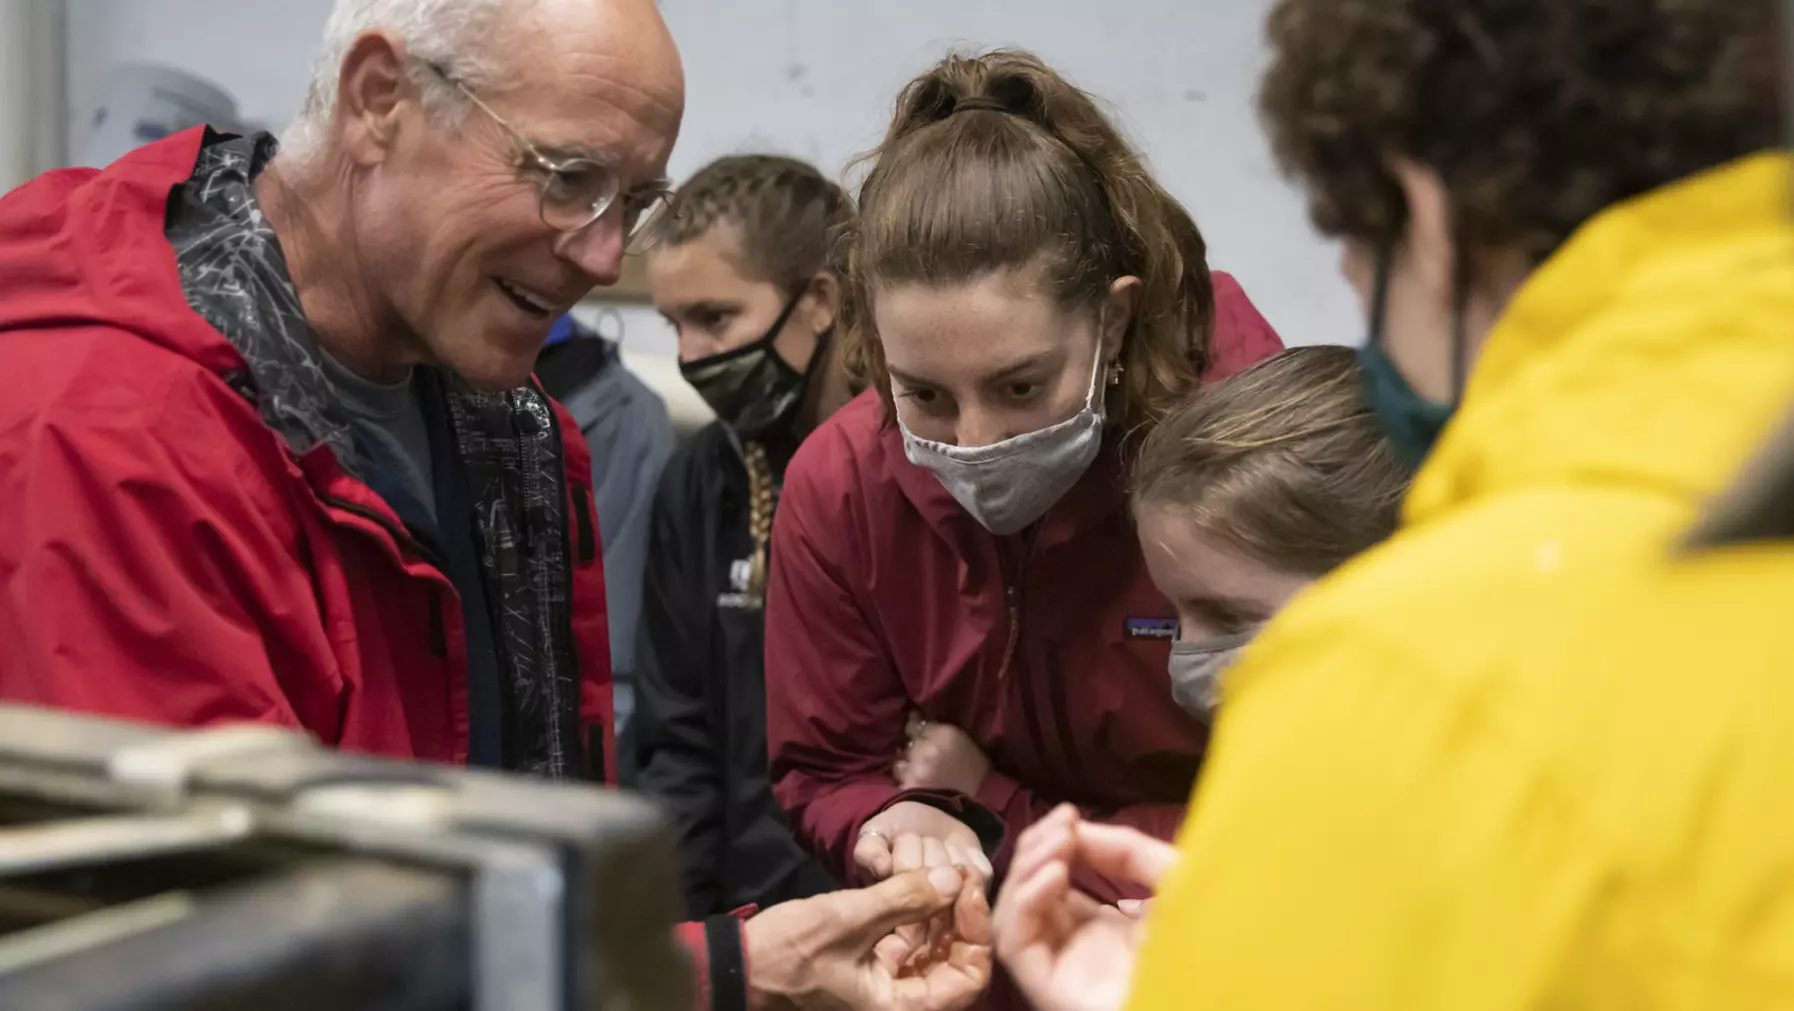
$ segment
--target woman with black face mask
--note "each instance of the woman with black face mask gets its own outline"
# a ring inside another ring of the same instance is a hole
[[[677,330],[682,374],[719,416],[671,459],[658,492],[645,581],[634,753],[641,769],[639,785],[670,808],[679,823],[687,913],[694,918],[755,904],[768,905],[833,889],[836,882],[795,843],[767,784],[763,604],[772,520],[787,463],[804,437],[849,397],[833,333],[841,299],[836,249],[853,210],[846,194],[807,163],[774,156],[734,156],[705,166],[676,194],[647,267],[655,305]]]

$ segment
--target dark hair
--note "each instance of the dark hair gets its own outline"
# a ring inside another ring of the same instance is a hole
[[[1208,367],[1214,301],[1203,239],[1191,217],[1150,175],[1142,159],[1088,96],[1030,53],[1002,49],[979,56],[949,56],[903,89],[883,144],[862,160],[871,167],[860,192],[860,216],[850,248],[844,315],[849,367],[890,402],[889,376],[871,312],[871,298],[880,287],[905,283],[956,284],[1006,269],[1034,269],[1064,305],[1096,306],[1119,276],[1138,276],[1142,283],[1137,309],[1120,355],[1124,381],[1109,408],[1125,428],[1151,423],[1191,390]]]
[[[807,163],[788,157],[756,154],[724,157],[705,165],[674,193],[668,212],[655,223],[658,244],[677,247],[705,235],[719,222],[728,221],[739,227],[742,246],[740,268],[793,294],[824,270],[841,273],[846,229],[853,216],[852,203],[844,190]]]
[[[1131,495],[1134,508],[1168,506],[1179,510],[1207,533],[1232,545],[1246,556],[1284,572],[1319,576],[1387,537],[1394,531],[1408,480],[1365,397],[1353,349],[1334,346],[1309,346],[1288,349],[1204,390],[1164,420],[1143,443],[1133,471]]]
[[[1405,157],[1438,172],[1452,198],[1454,222],[1466,251],[1518,251],[1531,265],[1545,260],[1584,222],[1607,206],[1778,143],[1781,133],[1776,4],[1769,0],[1280,0],[1267,22],[1272,60],[1262,82],[1260,105],[1278,160],[1307,189],[1314,223],[1325,233],[1380,244],[1405,224],[1405,202],[1388,165],[1392,157]]]

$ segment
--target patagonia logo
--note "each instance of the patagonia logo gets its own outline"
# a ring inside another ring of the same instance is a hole
[[[1130,639],[1145,639],[1171,641],[1176,638],[1179,623],[1176,618],[1131,618],[1125,620],[1125,638]]]

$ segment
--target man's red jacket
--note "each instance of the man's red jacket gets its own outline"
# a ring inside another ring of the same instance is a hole
[[[268,361],[285,350],[234,342],[191,306],[166,228],[172,204],[217,140],[200,128],[144,147],[102,172],[82,169],[52,172],[0,198],[0,699],[185,726],[247,720],[297,726],[344,750],[453,763],[467,760],[469,723],[466,642],[456,588],[384,500],[350,472],[326,438],[307,445],[292,436],[303,384]],[[558,517],[558,553],[521,555],[520,574],[552,581],[541,602],[541,655],[559,653],[569,712],[556,730],[576,722],[577,741],[555,745],[581,767],[542,769],[550,774],[613,778],[612,697],[603,573],[586,445],[566,413],[536,393],[510,401],[548,423],[527,434],[558,442],[560,494],[544,514]],[[696,955],[705,1009],[745,999],[738,927],[720,922],[682,926],[680,936]],[[542,557],[563,558],[561,572],[541,571]]]
[[[460,764],[467,758],[469,721],[464,630],[456,588],[383,499],[352,475],[328,440],[328,422],[303,418],[303,366],[265,360],[285,353],[267,332],[229,340],[192,307],[165,225],[176,188],[188,182],[206,149],[203,129],[144,147],[103,172],[72,170],[50,173],[0,199],[0,621],[0,698],[188,726],[244,719],[295,726],[343,749]],[[582,438],[559,439],[563,500],[552,505],[564,535],[562,584],[542,596],[543,641],[521,647],[573,655],[550,673],[572,687],[563,700],[580,739],[563,750],[584,767],[549,771],[577,777],[615,768],[603,573],[591,511],[589,457]],[[550,661],[512,659],[508,673],[529,677]],[[563,412],[553,412],[564,431],[577,431]]]

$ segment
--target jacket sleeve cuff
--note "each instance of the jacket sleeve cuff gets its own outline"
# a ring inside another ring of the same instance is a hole
[[[701,921],[679,923],[675,929],[676,941],[688,955],[694,984],[692,1011],[709,1011],[711,1002],[710,971],[706,925]]]
[[[718,915],[703,921],[707,959],[704,987],[706,1000],[699,1005],[700,1011],[747,1011],[748,999],[746,954],[741,931],[741,919],[735,915]]]
[[[866,820],[899,803],[919,803],[948,813],[968,826],[975,833],[986,856],[994,861],[1004,842],[1006,833],[1003,821],[981,803],[956,791],[924,790],[904,790],[897,793]]]

